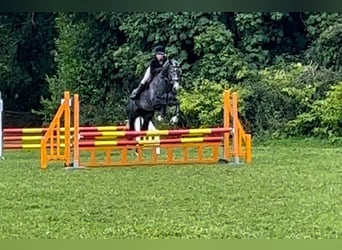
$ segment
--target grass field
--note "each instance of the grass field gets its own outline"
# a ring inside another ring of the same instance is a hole
[[[124,168],[102,168],[78,171],[67,171],[57,166],[51,167],[44,171],[40,170],[38,152],[5,152],[6,159],[0,163],[0,239],[28,239],[47,238],[70,239],[103,239],[107,238],[124,239],[178,238],[243,239],[310,239],[315,238],[342,239],[342,149],[319,141],[291,141],[290,140],[253,145],[253,158],[251,166],[216,165],[168,166]]]

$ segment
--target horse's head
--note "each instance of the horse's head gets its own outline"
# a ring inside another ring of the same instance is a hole
[[[179,90],[181,82],[181,76],[182,72],[179,64],[176,60],[172,59],[168,61],[165,66],[164,71],[165,76],[169,81],[171,89],[172,92],[175,93]]]
[[[181,82],[181,77],[182,71],[179,64],[176,60],[172,59],[170,62],[170,66],[169,75],[170,82],[172,86],[172,91],[175,93],[179,90]]]

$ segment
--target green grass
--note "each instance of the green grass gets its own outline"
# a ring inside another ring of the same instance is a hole
[[[39,169],[39,156],[37,152],[5,152],[6,159],[0,163],[0,239],[19,239],[54,238],[63,239],[86,238],[96,239],[113,238],[119,239],[136,238],[193,238],[280,239],[290,238],[299,239],[325,238],[323,239],[342,239],[342,148],[317,141],[300,141],[269,142],[253,146],[253,163],[249,166],[219,165],[165,166],[122,168],[103,168],[75,171],[67,171],[57,166],[50,167],[44,171]]]

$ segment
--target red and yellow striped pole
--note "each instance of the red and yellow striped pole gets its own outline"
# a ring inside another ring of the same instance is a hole
[[[210,135],[221,134],[221,135],[227,132],[229,132],[232,130],[229,128],[204,128],[202,129],[189,129],[171,130],[167,130],[133,131],[120,131],[106,132],[108,131],[100,132],[81,132],[80,135],[82,138],[86,138],[107,137],[127,137],[150,136],[172,136],[191,135],[195,136],[206,135]]]
[[[38,134],[42,135],[49,129],[47,128],[5,128],[7,129],[3,129],[3,135],[6,136],[25,136],[31,134]],[[84,126],[86,127],[79,127],[79,129],[82,133],[83,131],[90,132],[111,131],[124,131],[128,129],[127,126],[104,126],[88,127]],[[59,131],[64,132],[65,131],[65,127],[61,127]],[[70,129],[71,133],[72,131],[73,133],[74,129],[72,126]]]

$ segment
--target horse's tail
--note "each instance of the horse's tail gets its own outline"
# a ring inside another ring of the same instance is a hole
[[[134,121],[135,117],[134,119],[135,108],[136,106],[133,100],[129,99],[129,100],[126,107],[126,114],[128,118],[128,122],[129,130],[135,130],[134,125]]]

